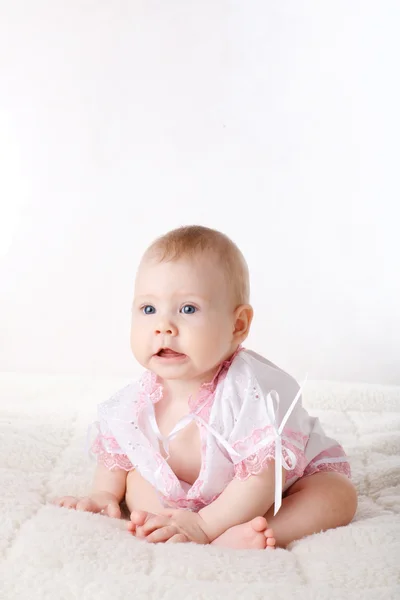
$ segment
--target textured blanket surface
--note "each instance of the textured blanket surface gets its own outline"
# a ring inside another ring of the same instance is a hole
[[[355,483],[359,493],[359,506],[355,519],[349,526],[314,535],[294,543],[287,550],[265,551],[234,551],[193,545],[153,545],[138,541],[127,534],[122,521],[55,507],[48,503],[52,497],[65,494],[86,494],[94,465],[84,456],[87,425],[95,416],[96,405],[129,381],[119,378],[89,378],[25,375],[2,373],[0,379],[0,600],[28,600],[193,599],[235,598],[256,599],[394,599],[400,597],[400,387],[326,382],[308,382],[302,401],[311,414],[319,417],[327,433],[340,440],[349,455]]]

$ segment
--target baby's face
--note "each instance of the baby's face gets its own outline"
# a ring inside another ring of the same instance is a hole
[[[211,378],[216,367],[233,353],[236,347],[234,336],[235,321],[233,304],[224,275],[216,260],[209,257],[202,256],[194,259],[183,259],[161,263],[151,259],[145,259],[141,265],[137,275],[132,313],[131,346],[134,356],[142,366],[154,372],[163,379],[199,380],[206,381]]]

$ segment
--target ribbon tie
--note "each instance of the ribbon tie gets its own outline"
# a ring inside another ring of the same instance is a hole
[[[282,479],[282,467],[289,471],[294,469],[297,463],[296,457],[292,450],[285,448],[285,452],[290,460],[290,466],[287,462],[282,451],[282,431],[294,408],[301,395],[304,386],[307,380],[307,374],[295,397],[284,416],[279,427],[276,421],[276,414],[274,408],[274,403],[272,397],[274,395],[276,402],[276,406],[279,407],[279,395],[276,390],[272,390],[267,394],[266,403],[267,413],[273,429],[275,438],[275,488],[274,517],[280,508],[282,503],[283,484]]]

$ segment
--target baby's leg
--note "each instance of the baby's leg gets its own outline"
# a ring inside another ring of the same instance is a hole
[[[277,545],[284,548],[293,541],[317,533],[349,524],[355,515],[357,507],[357,493],[353,484],[345,475],[334,472],[320,472],[297,480],[287,491],[286,496],[277,515],[273,517],[273,506],[266,515],[269,525],[273,529]]]
[[[266,547],[267,543],[263,546],[260,536],[264,533],[266,541],[272,535],[271,528],[278,547],[284,548],[293,541],[315,533],[349,524],[353,518],[357,507],[357,494],[354,486],[346,476],[335,472],[321,472],[300,479],[293,484],[287,491],[277,515],[273,515],[274,509],[273,505],[265,516],[264,523],[259,516],[250,522],[230,528],[212,543],[216,545],[236,548],[261,547]]]

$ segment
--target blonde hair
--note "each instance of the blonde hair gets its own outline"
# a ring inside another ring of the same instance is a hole
[[[249,303],[250,289],[248,267],[243,255],[234,242],[226,235],[216,230],[204,226],[192,225],[177,228],[156,239],[145,252],[145,257],[154,257],[161,262],[178,260],[183,257],[193,258],[204,253],[209,253],[215,256],[224,272],[227,283],[231,288],[233,297],[237,306]]]

